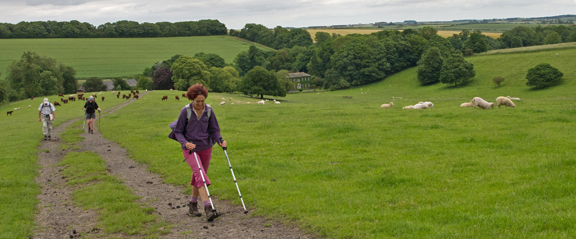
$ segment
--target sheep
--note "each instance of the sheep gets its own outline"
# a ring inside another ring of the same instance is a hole
[[[504,106],[514,108],[515,106],[515,105],[510,98],[499,96],[501,97],[497,97],[496,100],[498,108],[502,108],[499,106],[504,105],[506,105]]]
[[[462,107],[474,107],[474,106],[473,102],[465,102],[467,103],[463,103],[459,106]]]
[[[105,99],[104,95],[103,97],[102,95],[101,100],[104,101]]]
[[[402,109],[413,109],[413,105],[409,105],[409,106],[402,107]]]
[[[175,99],[178,100],[179,100],[179,98],[176,94]]]
[[[139,95],[134,95],[134,97],[133,98],[137,100],[139,99]],[[103,98],[102,100],[104,100]]]
[[[259,104],[265,104],[265,101],[263,100],[261,101],[256,102]]]
[[[274,101],[275,104],[280,104],[280,102],[275,100]]]
[[[32,100],[35,98],[32,96],[31,99]]]
[[[382,103],[381,108],[391,108],[394,104],[395,103],[391,102],[388,104],[383,104]]]
[[[136,94],[139,94],[139,90],[136,90]]]
[[[218,105],[225,105],[225,103],[227,102],[223,101]]]
[[[56,101],[52,103],[54,104],[52,105],[57,106],[62,106],[59,104],[60,103]]]
[[[30,105],[27,107],[30,108],[32,106]]]
[[[182,97],[185,98],[186,97],[185,93],[182,93]]]
[[[13,111],[7,111],[7,116],[10,115],[12,115]]]
[[[508,98],[512,100],[520,100],[520,98],[507,96],[507,98]]]
[[[20,107],[16,108],[13,109],[15,110],[20,110]]]
[[[434,106],[435,105],[431,102],[420,102],[417,104],[422,104],[427,106],[427,108],[433,108]]]
[[[59,97],[63,97],[63,94],[59,93],[61,94],[58,94]]]
[[[490,102],[488,102],[479,97],[474,97],[472,100],[473,104],[474,102],[474,106],[475,110],[477,105],[478,106],[483,109],[489,109],[490,107],[494,108],[494,103]]]
[[[169,99],[168,98],[168,96],[164,95],[162,99],[162,101]]]
[[[426,109],[429,107],[425,104],[417,104],[413,106],[412,109]]]

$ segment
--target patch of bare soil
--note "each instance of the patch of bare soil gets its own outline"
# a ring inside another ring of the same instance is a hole
[[[92,151],[98,153],[107,163],[107,169],[110,175],[117,175],[134,194],[141,197],[138,203],[153,207],[160,220],[167,222],[172,226],[169,233],[162,237],[167,238],[317,238],[317,236],[306,233],[297,228],[263,218],[245,214],[242,206],[232,206],[225,201],[218,200],[216,196],[211,197],[221,216],[212,222],[207,222],[204,217],[190,217],[185,214],[189,211],[187,206],[190,195],[182,194],[185,188],[163,183],[162,177],[151,172],[144,166],[127,157],[129,152],[118,144],[103,137],[98,130],[96,122],[94,129],[94,134],[83,133],[84,141],[80,151]],[[42,238],[62,238],[68,234],[70,225],[81,224],[83,214],[90,215],[89,219],[85,219],[87,225],[93,225],[95,217],[93,213],[71,209],[64,207],[45,212],[46,207],[41,205],[42,213],[46,218],[53,214],[70,214],[56,224],[63,225],[50,234],[37,234]],[[48,193],[55,191],[54,188],[64,185],[64,179],[47,183],[48,177],[41,176],[39,181],[46,181],[46,190],[43,189],[42,195],[48,197],[40,200],[51,202],[63,200],[57,197],[58,193]],[[103,116],[111,114],[129,104],[132,100],[121,104],[107,111]],[[42,175],[51,175],[55,169],[48,171],[48,166],[42,169]],[[61,154],[59,158],[50,159],[53,164],[61,159]],[[91,226],[85,226],[82,230],[90,230]],[[62,205],[70,205],[68,196],[66,203]],[[67,126],[61,125],[60,132]],[[203,207],[199,211],[204,214]]]

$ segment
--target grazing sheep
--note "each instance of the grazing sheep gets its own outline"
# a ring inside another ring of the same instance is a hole
[[[101,100],[104,101],[105,99],[104,95],[103,97],[102,95]]]
[[[263,100],[261,101],[256,102],[259,104],[265,104],[265,101]]]
[[[182,93],[182,97],[185,98],[186,98],[186,97],[185,93]]]
[[[280,102],[275,100],[274,101],[275,104],[280,104]]]
[[[417,104],[413,106],[412,109],[426,109],[429,107],[425,104]]]
[[[139,95],[134,95],[133,98],[137,100],[139,99]]]
[[[223,101],[218,105],[225,105],[225,101]]]
[[[136,90],[136,94],[139,94],[139,92],[140,91]]]
[[[433,108],[434,106],[435,105],[431,102],[420,102],[417,104],[422,104],[427,106],[427,108]]]
[[[490,102],[488,102],[479,97],[474,97],[471,102],[473,102],[475,110],[477,105],[478,106],[483,109],[489,109],[490,107],[494,108],[494,103]]]
[[[13,109],[15,110],[20,110],[20,107],[16,108]]]
[[[388,104],[383,104],[382,103],[381,108],[391,108],[394,104],[395,103],[391,102]]]
[[[58,94],[59,97],[63,97],[63,94],[59,93],[61,94]]]
[[[164,97],[163,95],[162,101],[169,99],[167,98],[169,97],[165,95]]]
[[[499,106],[504,105],[507,107],[515,108],[515,105],[510,98],[500,96],[496,98],[497,106],[498,108],[502,108]]]
[[[56,101],[52,103],[54,104],[52,105],[57,106],[62,106],[59,104],[60,103]]]
[[[63,103],[66,104],[67,104],[69,100],[68,99],[64,99]]]
[[[466,102],[468,103],[463,103],[459,106],[462,107],[474,107],[474,106],[473,102]]]
[[[32,96],[31,99],[32,100],[35,98]]]
[[[7,116],[10,115],[12,115],[13,111],[7,111]]]
[[[174,99],[179,100],[179,97],[177,96],[174,97],[176,98]]]
[[[27,107],[30,108],[32,106],[30,105]]]
[[[413,105],[408,105],[410,106],[406,106],[401,109],[413,109]]]

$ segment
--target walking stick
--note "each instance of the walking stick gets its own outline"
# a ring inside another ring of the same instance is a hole
[[[86,115],[85,111],[83,111],[84,115],[83,113],[83,128],[82,128],[84,131],[85,127],[86,119]]]
[[[227,147],[222,147],[228,162],[229,167],[231,171],[232,176],[239,194],[240,199],[242,203],[244,210],[245,215],[249,211],[247,210],[243,201],[243,199],[236,179],[230,162],[229,157],[227,153]],[[220,143],[221,145],[222,143],[222,139],[219,139]]]
[[[213,215],[217,215],[216,209],[215,208],[212,202],[211,196],[208,189],[204,175],[202,171],[201,165],[199,162],[197,155],[195,151],[195,149],[193,149],[189,151],[193,153],[201,175],[204,185],[205,188],[210,202],[211,203],[212,211],[215,214]]]

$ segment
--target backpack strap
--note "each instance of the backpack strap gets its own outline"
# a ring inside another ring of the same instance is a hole
[[[190,120],[192,111],[191,110],[190,105],[188,104],[186,105],[185,106],[185,107],[187,111],[187,119],[186,123]]]
[[[207,109],[207,116],[209,120],[212,112],[212,108],[208,105],[206,105]]]

